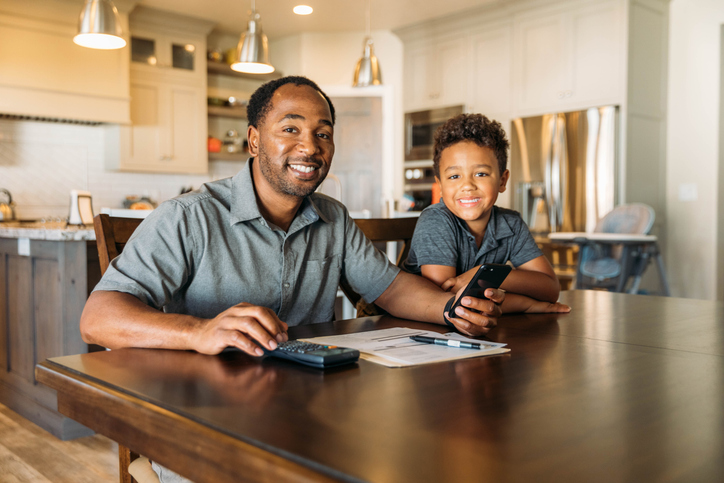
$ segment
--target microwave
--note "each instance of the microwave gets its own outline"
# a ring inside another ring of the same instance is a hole
[[[434,136],[436,129],[449,119],[463,113],[464,109],[462,105],[412,112],[405,113],[405,161],[431,161],[433,158],[433,148]]]

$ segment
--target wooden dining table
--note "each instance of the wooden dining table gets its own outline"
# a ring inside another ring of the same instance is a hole
[[[724,302],[579,290],[562,292],[560,300],[572,306],[570,314],[514,314],[502,316],[488,339],[508,344],[508,354],[392,369],[364,360],[348,367],[320,371],[276,359],[257,359],[238,352],[209,356],[186,351],[127,349],[52,358],[36,366],[37,380],[57,390],[59,412],[197,482],[286,481],[453,482],[508,481],[611,481],[702,482],[724,481]],[[379,316],[289,328],[293,339],[397,327],[419,328],[446,332],[448,328],[387,316]]]

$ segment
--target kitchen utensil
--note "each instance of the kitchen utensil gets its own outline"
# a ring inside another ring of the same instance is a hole
[[[219,153],[221,150],[222,141],[220,139],[209,136],[207,142],[208,152],[213,153]]]
[[[207,100],[207,104],[213,106],[225,106],[227,102],[227,100],[222,98],[214,97],[208,97]]]
[[[87,191],[77,190],[71,190],[70,197],[70,210],[68,222],[69,225],[93,225],[93,214],[91,193]]]
[[[123,207],[127,209],[136,210],[153,210],[157,205],[156,201],[155,203],[149,196],[128,195],[123,202]]]
[[[0,202],[0,221],[10,221],[15,219],[15,203],[13,203],[11,193],[6,189],[0,189],[0,193],[5,194],[7,198],[7,202]]]
[[[234,129],[230,129],[226,134],[223,145],[223,151],[230,153],[238,153],[242,151],[242,139],[238,132]]]
[[[233,97],[229,97],[226,103],[229,107],[243,107],[247,105],[248,101],[247,100],[231,96]]]

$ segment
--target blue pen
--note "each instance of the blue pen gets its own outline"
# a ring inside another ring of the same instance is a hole
[[[440,345],[451,347],[459,348],[472,349],[481,349],[481,344],[477,343],[473,343],[467,342],[451,339],[446,339],[423,336],[410,336],[410,340],[411,339],[417,342]]]

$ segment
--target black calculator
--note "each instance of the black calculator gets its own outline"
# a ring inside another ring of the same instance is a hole
[[[313,343],[296,340],[279,343],[277,349],[273,351],[264,350],[269,357],[274,357],[288,360],[316,368],[328,368],[356,362],[359,358],[360,354],[358,350],[354,349]]]

